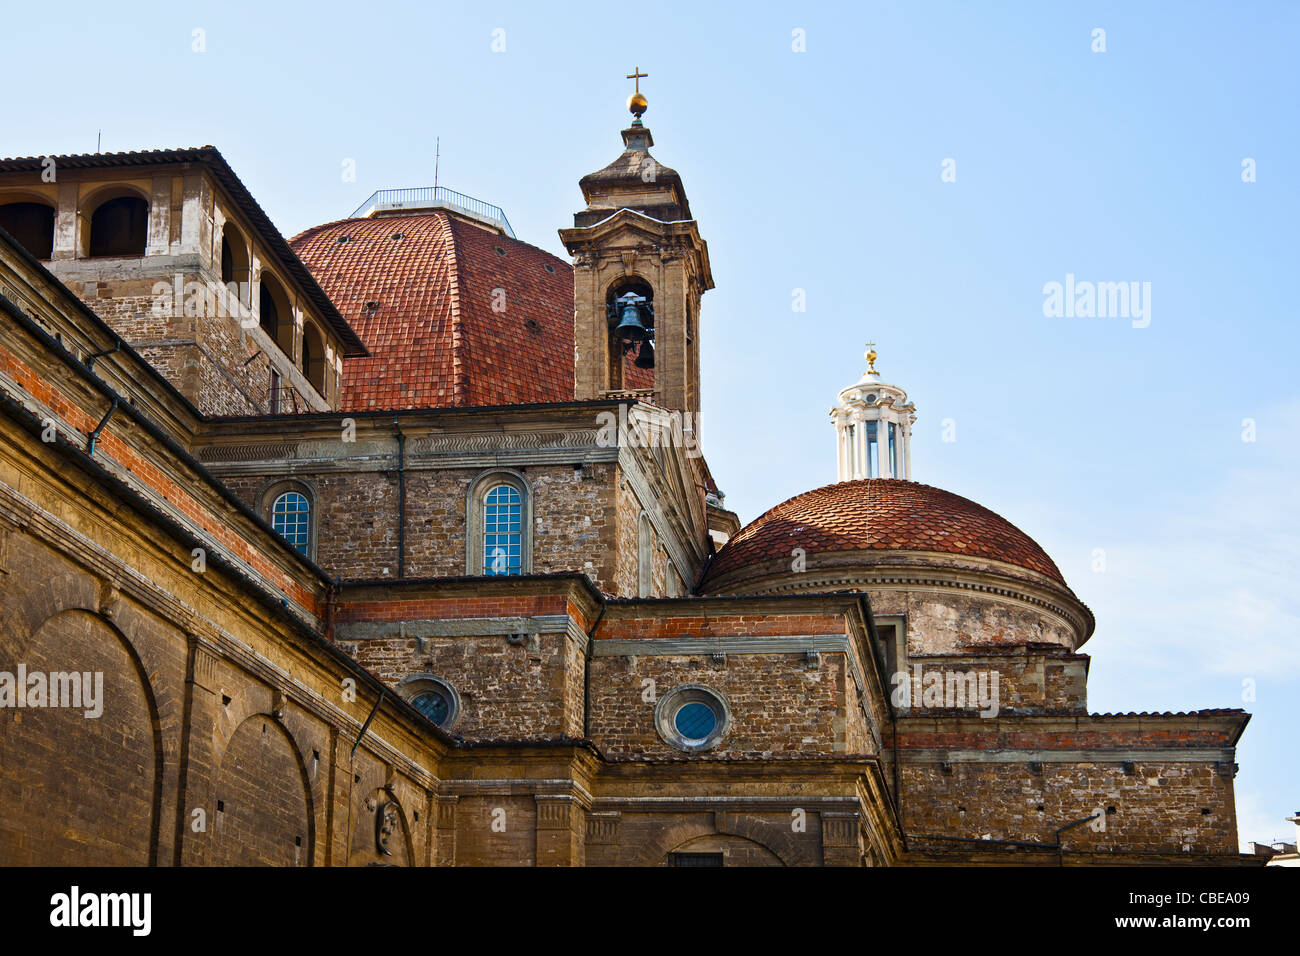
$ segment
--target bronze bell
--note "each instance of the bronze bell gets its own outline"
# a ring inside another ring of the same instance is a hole
[[[643,341],[638,355],[634,363],[636,367],[644,369],[649,369],[654,367],[654,349],[651,341],[648,338]]]
[[[629,291],[615,300],[614,306],[615,314],[619,315],[620,321],[614,330],[616,336],[627,341],[641,341],[649,338],[649,331],[641,318],[642,309],[651,314],[649,302],[645,297]]]

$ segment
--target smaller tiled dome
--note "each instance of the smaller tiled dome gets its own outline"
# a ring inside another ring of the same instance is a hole
[[[1065,582],[1057,566],[1036,542],[1002,517],[966,498],[931,486],[899,479],[865,479],[837,483],[807,492],[777,505],[742,529],[717,555],[707,575],[710,582],[745,566],[773,559],[787,559],[795,547],[811,552],[880,551],[934,552],[1001,561],[1045,575],[1064,586]]]

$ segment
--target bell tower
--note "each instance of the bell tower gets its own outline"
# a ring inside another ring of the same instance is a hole
[[[574,215],[574,226],[558,232],[574,261],[575,399],[638,398],[671,410],[689,413],[697,430],[699,407],[699,311],[701,295],[713,287],[707,247],[693,218],[680,176],[650,155],[653,138],[641,118],[649,105],[639,90],[640,69],[628,76],[638,84],[627,105],[635,119],[621,134],[625,150],[610,165],[579,180],[586,208]]]

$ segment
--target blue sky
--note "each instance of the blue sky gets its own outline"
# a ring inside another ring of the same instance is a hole
[[[106,18],[101,4],[17,5],[6,11],[9,74],[31,82],[6,104],[0,155],[91,152],[102,128],[104,150],[217,145],[285,234],[346,215],[376,188],[431,184],[436,136],[441,138],[441,183],[504,207],[519,237],[563,256],[556,233],[581,205],[577,178],[615,158],[633,66],[642,67],[657,158],[681,172],[712,256],[717,289],[706,295],[702,319],[704,443],[714,474],[744,521],[793,494],[835,480],[830,403],[863,369],[863,342],[877,341],[882,375],[908,389],[917,406],[913,477],[966,495],[1008,517],[1043,544],[1098,619],[1089,701],[1096,712],[1244,706],[1255,715],[1239,749],[1238,807],[1243,839],[1292,838],[1284,818],[1300,807],[1294,732],[1300,721],[1300,494],[1300,390],[1294,374],[1297,194],[1300,5],[1284,3],[929,3],[365,4],[136,4],[132,13]],[[1043,286],[1077,280],[1151,283],[1150,325],[1136,329],[1128,318],[1045,317]],[[794,289],[806,290],[807,312],[792,311]],[[954,420],[957,441],[941,441],[943,420]],[[1244,159],[1255,160],[1256,182],[1242,182]],[[941,181],[944,160],[955,161],[956,182]],[[1093,52],[1095,28],[1105,29],[1105,52]],[[806,51],[793,51],[793,30],[804,30]],[[343,181],[344,161],[355,160],[356,182]]]

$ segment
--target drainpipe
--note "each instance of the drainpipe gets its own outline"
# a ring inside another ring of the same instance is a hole
[[[1064,848],[1061,841],[1061,834],[1066,831],[1091,821],[1102,815],[1102,811],[1060,827],[1055,830],[1055,842],[1058,854],[1058,865],[1064,867]]]
[[[404,450],[405,437],[400,427],[398,417],[395,415],[393,424],[396,431],[398,454],[398,525],[397,534],[398,540],[397,577],[402,580],[405,576],[405,526],[406,492]]]
[[[361,728],[350,752],[348,770],[348,810],[345,866],[351,857],[352,834],[351,822],[352,818],[353,790],[355,779],[354,765],[355,754],[385,699],[386,689],[381,689],[374,707]]]
[[[94,363],[96,359],[110,355],[119,351],[122,343],[120,337],[111,349],[106,350],[92,354],[87,356],[85,363],[87,369],[93,372]]]
[[[324,630],[324,636],[327,641],[334,644],[334,629],[338,595],[340,588],[338,584],[331,580],[327,585]]]
[[[119,399],[115,396],[108,411],[89,437],[89,440],[87,452],[88,456],[93,457],[97,441],[101,433],[116,410],[119,404]]]
[[[595,633],[605,613],[607,605],[603,601],[598,615],[587,634],[588,644],[584,658],[584,722],[583,735],[585,739],[590,740],[591,682],[591,661],[594,651]]]

